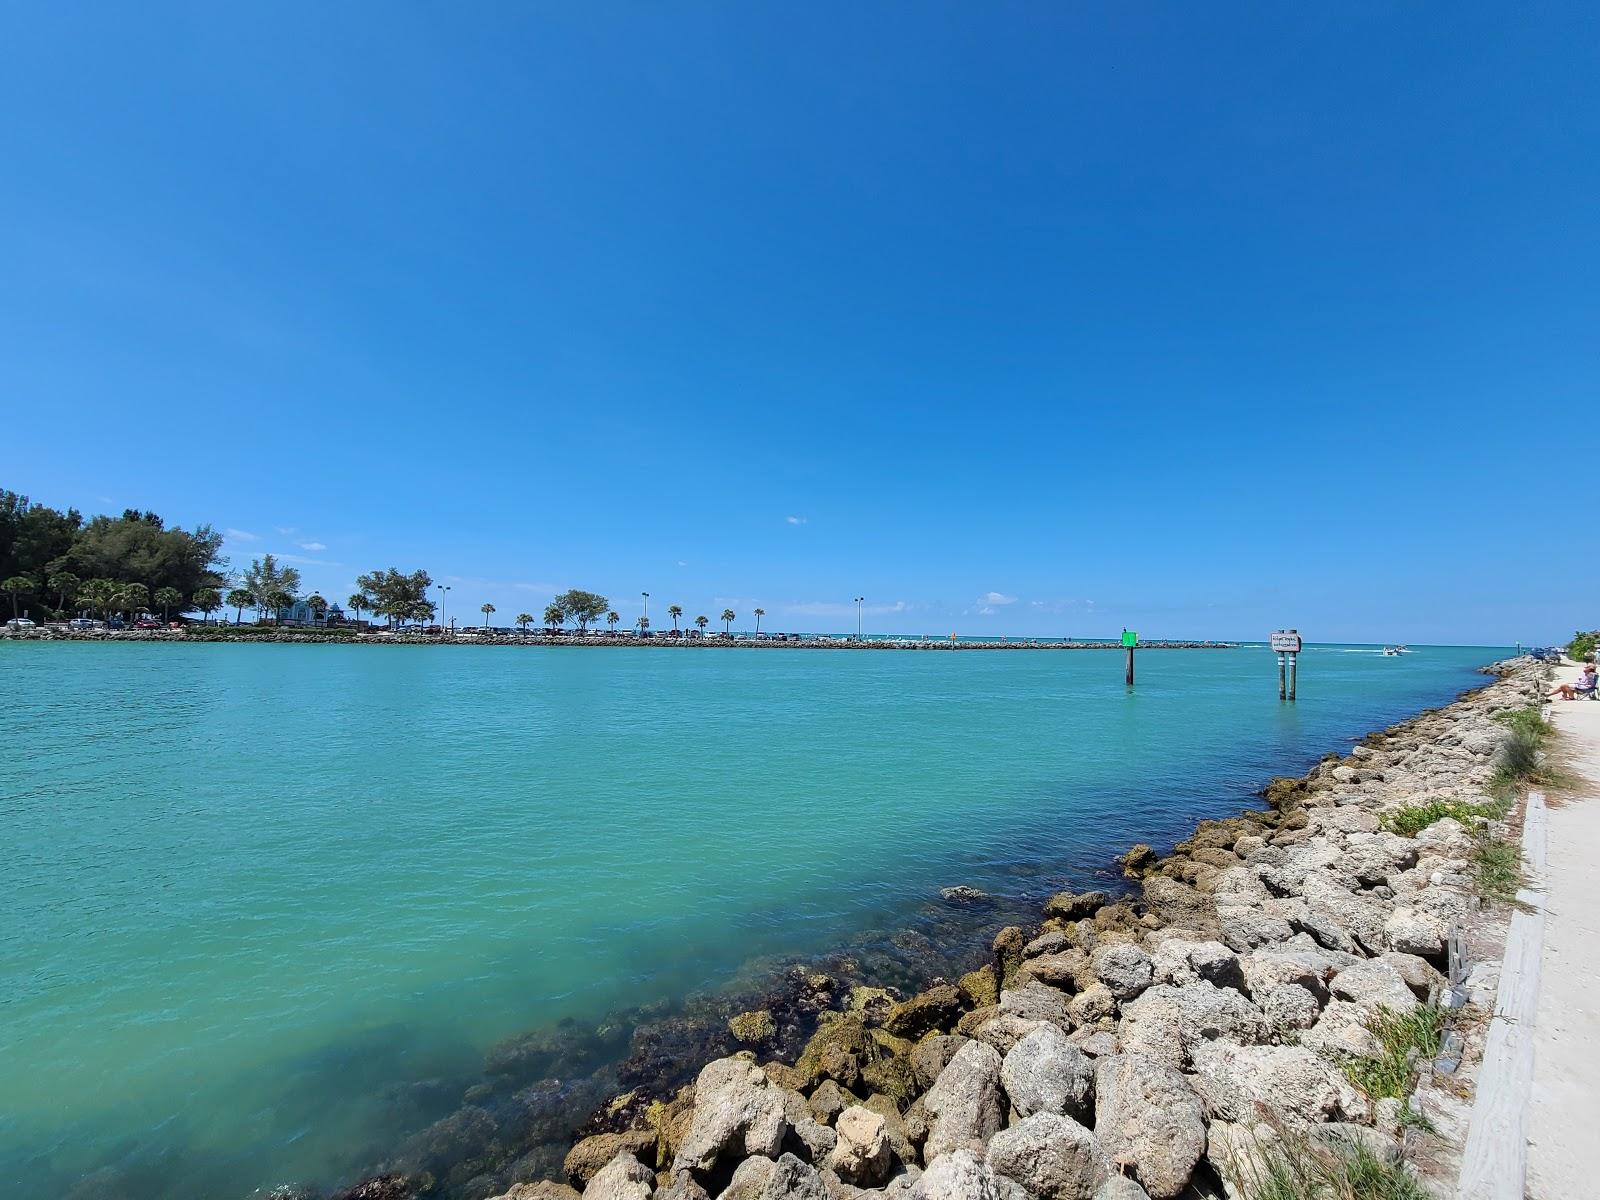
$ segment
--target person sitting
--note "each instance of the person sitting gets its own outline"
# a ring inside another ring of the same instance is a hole
[[[1580,698],[1595,698],[1598,678],[1595,664],[1586,664],[1576,684],[1561,684],[1550,693],[1548,698],[1553,699],[1573,700]]]

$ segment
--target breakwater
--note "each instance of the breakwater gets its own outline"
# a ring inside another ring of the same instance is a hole
[[[18,631],[0,630],[0,638],[28,641],[149,642],[196,643],[217,642],[250,643],[362,645],[532,646],[585,648],[618,647],[678,649],[778,649],[942,651],[965,650],[1122,650],[1121,642],[1042,640],[1019,638],[978,639],[818,636],[708,636],[704,638],[597,634],[588,636],[508,633],[480,633],[469,630],[448,634],[379,630],[369,631],[213,626],[194,625],[182,630],[118,630],[74,631],[55,626]],[[1236,643],[1217,641],[1152,640],[1140,642],[1138,649],[1233,649]]]

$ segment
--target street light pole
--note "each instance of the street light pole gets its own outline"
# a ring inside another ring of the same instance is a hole
[[[859,596],[855,598],[858,609],[858,641],[862,641],[862,604],[864,601],[864,597]]]
[[[447,585],[438,585],[441,593],[440,608],[440,625],[442,633],[446,627],[447,592],[452,589]]]
[[[641,635],[647,626],[648,618],[648,605],[649,593],[645,591],[641,593],[643,598],[642,619],[640,627]]]

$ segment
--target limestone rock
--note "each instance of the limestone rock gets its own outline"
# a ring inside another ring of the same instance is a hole
[[[1100,945],[1091,956],[1091,966],[1096,975],[1118,1001],[1132,999],[1151,985],[1153,975],[1151,957],[1140,947],[1132,943]]]
[[[1201,1100],[1178,1070],[1137,1055],[1126,1054],[1097,1060],[1095,1076],[1096,1106],[1095,1138],[1114,1164],[1130,1168],[1143,1188],[1156,1200],[1177,1197],[1185,1189],[1207,1143]]]
[[[960,1035],[935,1035],[924,1038],[913,1050],[910,1057],[918,1086],[924,1090],[932,1086],[934,1081],[957,1052],[969,1039]]]
[[[1117,1009],[1115,998],[1107,986],[1097,981],[1074,997],[1067,1008],[1072,1022],[1081,1025],[1091,1025],[1098,1021],[1115,1015]]]
[[[1097,890],[1084,893],[1060,892],[1050,897],[1044,905],[1044,912],[1047,917],[1070,921],[1079,920],[1093,915],[1096,911],[1111,901],[1107,893]]]
[[[655,1173],[626,1152],[621,1152],[605,1166],[599,1169],[589,1181],[583,1192],[583,1200],[648,1200],[654,1188]]]
[[[719,1200],[830,1200],[829,1192],[820,1173],[791,1154],[785,1153],[776,1160],[755,1156],[746,1159],[735,1169],[727,1187],[720,1195]]]
[[[826,1159],[827,1166],[847,1182],[863,1187],[873,1187],[885,1181],[888,1175],[891,1158],[891,1148],[885,1121],[880,1114],[860,1106],[852,1106],[841,1113],[836,1122],[837,1143]]]
[[[720,1156],[743,1158],[759,1154],[773,1159],[779,1154],[788,1125],[782,1092],[754,1064],[743,1058],[724,1058],[708,1064],[696,1078],[694,1118],[674,1161],[674,1170],[687,1169],[702,1172],[710,1170]]]
[[[958,1020],[964,1010],[961,994],[958,988],[949,984],[940,984],[892,1007],[883,1022],[885,1029],[893,1035],[914,1040],[932,1031],[950,1027]]]
[[[584,1138],[573,1146],[564,1159],[563,1168],[569,1179],[579,1186],[587,1184],[599,1170],[616,1158],[619,1153],[626,1153],[645,1161],[653,1161],[657,1138],[655,1130],[629,1130],[618,1133],[604,1133]]]
[[[992,1172],[982,1157],[968,1149],[958,1149],[930,1159],[927,1167],[910,1189],[910,1200],[1001,1200]]]
[[[775,1020],[770,1012],[762,1010],[739,1013],[728,1021],[728,1029],[739,1043],[749,1046],[760,1046],[771,1042],[776,1038],[777,1028]]]
[[[1040,983],[1030,982],[1008,989],[1000,995],[1000,1011],[1031,1020],[1045,1020],[1065,1028],[1070,1026],[1070,1017],[1068,1011],[1068,997],[1058,990]]]
[[[1218,1041],[1196,1048],[1192,1054],[1194,1070],[1193,1082],[1210,1117],[1226,1121],[1255,1123],[1265,1112],[1281,1123],[1295,1120],[1305,1123],[1320,1123],[1364,1108],[1352,1087],[1329,1061],[1303,1046],[1240,1046]]]
[[[1080,1120],[1088,1118],[1093,1082],[1093,1067],[1086,1054],[1055,1026],[1042,1025],[1016,1044],[1003,1058],[1000,1080],[1015,1111],[1025,1118],[1040,1113],[1062,1113]]]
[[[1112,1175],[1096,1189],[1091,1200],[1149,1200],[1148,1193],[1133,1179],[1120,1175]]]
[[[923,1156],[930,1161],[945,1153],[963,1148],[980,1151],[1002,1124],[1000,1074],[1003,1060],[996,1048],[974,1040],[961,1047],[923,1098],[930,1126]]]
[[[1410,1012],[1418,1006],[1416,998],[1405,979],[1393,965],[1380,959],[1359,962],[1341,970],[1333,977],[1329,987],[1334,996],[1357,1004],[1374,1011],[1381,1006],[1400,1012]]]
[[[1390,914],[1384,925],[1384,936],[1389,949],[1402,953],[1417,955],[1425,958],[1437,957],[1443,953],[1448,930],[1438,918],[1415,908],[1400,906]]]
[[[1042,1200],[1091,1200],[1096,1184],[1108,1175],[1108,1167],[1089,1130],[1072,1118],[1058,1113],[1039,1112],[996,1134],[989,1144],[987,1163],[996,1176],[1008,1178],[1020,1185],[1028,1196]]]
[[[1025,958],[1012,985],[1013,988],[1024,985],[1028,981],[1036,981],[1061,990],[1078,991],[1096,981],[1088,953],[1076,948],[1067,948]],[[1065,942],[1065,935],[1057,934],[1061,939]]]
[[[815,1088],[810,1096],[808,1104],[812,1114],[822,1124],[831,1125],[838,1114],[850,1105],[860,1103],[859,1098],[833,1080],[826,1080]]]

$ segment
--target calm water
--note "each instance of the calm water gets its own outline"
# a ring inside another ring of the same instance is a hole
[[[1277,703],[1274,659],[1263,649],[1146,652],[1135,695],[1124,692],[1119,652],[863,653],[0,643],[0,836],[7,851],[0,928],[0,1193],[107,1196],[230,1197],[291,1178],[331,1181],[360,1165],[353,1147],[380,1147],[411,1131],[389,1098],[397,1085],[470,1073],[496,1039],[543,1023],[716,984],[756,954],[820,951],[865,928],[886,926],[957,881],[1012,895],[1086,880],[1130,840],[1176,841],[1197,816],[1234,810],[1272,774],[1296,771],[1367,730],[1453,697],[1498,650],[1430,647],[1400,660],[1336,647],[1307,649],[1297,707]]]

